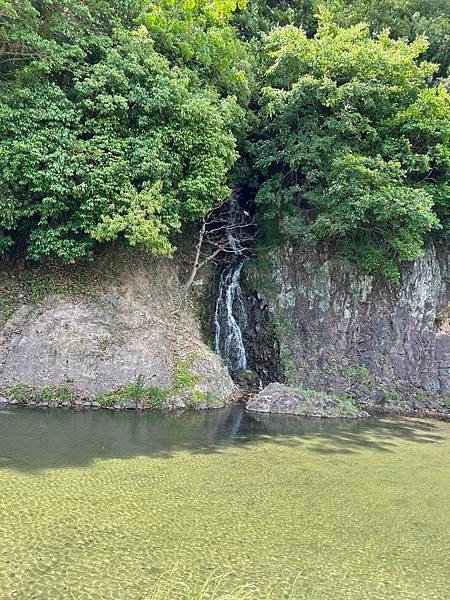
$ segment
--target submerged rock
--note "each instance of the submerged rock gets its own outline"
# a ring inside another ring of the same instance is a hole
[[[272,383],[250,399],[246,406],[247,410],[258,412],[281,414],[291,414],[319,418],[362,418],[370,416],[367,412],[360,410],[348,397],[332,397],[320,392],[291,387],[278,383]]]

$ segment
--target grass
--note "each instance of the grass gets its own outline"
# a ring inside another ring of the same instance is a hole
[[[177,360],[174,367],[174,377],[173,392],[177,392],[188,388],[192,388],[201,381],[201,375],[193,374],[190,369],[196,358],[196,354],[193,353],[186,358],[182,358]]]
[[[73,403],[77,397],[76,392],[68,385],[62,385],[58,386],[46,385],[40,388],[30,385],[19,383],[7,390],[6,395],[11,401],[15,401],[19,404],[25,404],[28,402],[45,403],[43,402],[61,404],[66,402]]]
[[[344,413],[351,414],[355,414],[359,413],[359,408],[355,405],[350,397],[345,395],[338,395],[333,398],[340,402],[340,408]]]
[[[107,392],[98,396],[97,399],[101,406],[107,407],[117,405],[119,405],[124,402],[133,402],[144,406],[148,408],[157,408],[163,406],[168,396],[169,391],[155,386],[146,386],[144,378],[141,374],[135,382],[116,390]]]
[[[14,314],[14,307],[9,299],[4,297],[0,296],[0,314],[2,314],[3,318],[8,319]]]
[[[78,264],[76,268],[72,265],[67,265],[56,262],[52,264],[42,265],[38,267],[30,268],[23,274],[22,282],[31,301],[35,304],[40,304],[48,295],[69,295],[76,296],[80,294],[92,296],[98,292],[98,287],[97,274],[93,273],[88,262],[82,262]]]
[[[107,407],[116,405],[126,402],[132,402],[143,405],[148,408],[157,408],[163,406],[168,396],[169,391],[153,386],[146,386],[143,377],[139,376],[135,383],[130,384],[119,389],[101,394],[96,398],[83,398],[69,385],[58,385],[60,386],[46,385],[40,387],[19,383],[8,389],[5,393],[9,400],[15,401],[19,404],[26,404],[29,402],[59,404],[67,403],[72,404],[77,400],[96,400],[102,406]]]
[[[329,397],[325,392],[310,389],[306,389],[301,387],[295,387],[294,390],[298,394],[303,396],[308,399],[323,398],[325,399]]]
[[[359,409],[354,403],[351,397],[344,394],[340,394],[332,395],[322,391],[318,391],[309,389],[305,389],[300,387],[295,387],[294,391],[308,399],[313,400],[316,398],[320,398],[324,400],[334,400],[338,402],[340,406],[340,410],[344,413],[351,414],[351,415],[359,413]]]
[[[267,600],[274,600],[281,596],[273,591],[264,592],[253,582],[235,586],[231,580],[234,574],[231,572],[219,574],[212,573],[208,578],[199,582],[192,579],[181,578],[176,568],[164,573],[158,578],[153,586],[140,600]],[[287,592],[282,592],[282,597],[286,600],[302,600],[296,588],[300,572]],[[308,598],[314,598],[310,594]]]
[[[342,375],[346,383],[349,384],[353,381],[354,382],[358,382],[370,388],[374,385],[370,378],[368,368],[364,365],[357,365],[352,367],[347,367],[342,370]]]

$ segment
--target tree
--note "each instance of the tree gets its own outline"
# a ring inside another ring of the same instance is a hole
[[[430,232],[448,225],[449,97],[442,78],[449,52],[444,41],[450,16],[445,0],[382,0],[382,7],[371,0],[154,0],[0,0],[0,254],[22,247],[30,259],[60,258],[69,261],[92,256],[96,245],[118,239],[158,255],[172,255],[177,234],[186,224],[195,223],[199,230],[200,250],[196,265],[206,259],[205,248],[227,252],[222,241],[211,239],[211,230],[225,200],[235,186],[255,187],[260,219],[286,236],[328,241],[372,272],[380,272],[397,279],[399,261],[417,258]],[[439,68],[419,59],[423,54],[441,63]],[[369,24],[348,27],[364,18]],[[426,33],[430,43],[415,37]],[[320,19],[314,14],[323,2]]]
[[[222,96],[235,95],[241,106],[246,106],[251,96],[253,59],[247,46],[239,38],[236,30],[231,23],[235,10],[245,7],[248,0],[156,0],[144,14],[142,20],[155,42],[156,49],[169,59],[173,65],[187,66],[196,72],[206,85],[213,86]]]
[[[393,38],[404,38],[411,41],[421,36],[427,37],[429,44],[424,57],[440,65],[439,75],[443,76],[447,73],[450,63],[450,2],[444,0],[318,0],[319,5],[323,4],[331,11],[333,20],[341,26],[346,27],[362,22],[367,23],[371,32],[377,35],[387,28]]]
[[[423,38],[411,43],[391,39],[386,32],[372,39],[366,26],[358,25],[347,29],[338,27],[324,17],[315,38],[309,40],[303,31],[292,26],[274,30],[265,44],[265,79],[260,101],[261,135],[254,147],[257,167],[263,179],[256,198],[263,218],[277,225],[286,236],[333,242],[338,250],[353,258],[370,273],[380,272],[394,280],[398,279],[398,262],[420,257],[427,233],[440,227],[439,217],[444,220],[449,201],[448,179],[450,162],[449,147],[449,95],[443,87],[427,88],[437,67],[418,59],[428,46]]]
[[[138,244],[151,253],[168,255],[173,252],[172,234],[180,229],[182,223],[200,219],[229,194],[226,178],[237,157],[235,131],[244,114],[234,97],[219,93],[213,85],[205,86],[196,72],[185,65],[175,66],[154,47],[154,41],[144,26],[129,26],[139,15],[124,11],[124,18],[106,2],[49,0],[33,7],[33,21],[17,11],[5,26],[10,40],[22,39],[27,48],[35,48],[24,61],[13,61],[1,67],[0,114],[0,252],[19,244],[25,247],[28,257],[35,259],[54,256],[70,261],[90,255],[96,243],[121,238],[133,245]],[[132,3],[121,0],[129,8]]]
[[[315,0],[250,0],[236,12],[234,22],[244,38],[250,40],[255,38],[258,39],[269,33],[273,28],[278,26],[293,25],[303,28],[308,35],[314,34],[317,24],[315,13],[316,9]]]

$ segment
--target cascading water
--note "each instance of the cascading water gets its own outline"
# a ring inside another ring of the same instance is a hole
[[[234,195],[230,198],[226,231],[227,239],[227,247],[232,251],[232,259],[222,270],[219,283],[219,288],[214,317],[215,352],[222,357],[231,372],[236,372],[247,368],[247,359],[243,336],[243,332],[247,324],[247,317],[242,296],[242,292],[240,282],[242,269],[246,260],[245,249],[242,244],[242,239],[245,232],[245,215],[239,205],[238,198]]]

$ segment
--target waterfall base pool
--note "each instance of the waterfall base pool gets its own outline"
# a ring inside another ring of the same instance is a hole
[[[173,567],[183,577],[202,580],[212,573],[233,572],[228,580],[231,587],[253,581],[258,588],[254,598],[434,600],[450,597],[450,424],[416,419],[372,419],[355,422],[306,421],[300,418],[250,415],[237,406],[216,412],[184,415],[147,415],[86,411],[7,409],[0,410],[0,598],[60,600],[65,599],[131,600],[149,598],[156,578]]]

